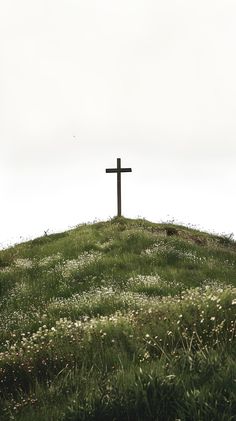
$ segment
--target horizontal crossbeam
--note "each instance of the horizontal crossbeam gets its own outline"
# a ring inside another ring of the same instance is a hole
[[[118,169],[106,169],[106,173],[112,173],[127,172],[132,172],[132,169],[130,168],[122,168]]]

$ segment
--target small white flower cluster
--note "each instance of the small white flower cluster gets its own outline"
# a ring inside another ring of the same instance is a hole
[[[199,263],[207,262],[205,261],[207,260],[205,256],[204,257],[202,256],[197,256],[196,253],[192,252],[188,251],[190,252],[183,252],[181,253],[180,251],[179,255],[184,258],[186,258],[192,262]]]
[[[14,261],[14,266],[21,269],[28,269],[33,267],[34,265],[34,261],[28,258],[19,258]]]
[[[224,264],[228,266],[229,267],[235,267],[236,265],[236,263],[235,262],[228,259],[225,259],[224,262]]]
[[[162,242],[157,242],[151,247],[141,252],[141,255],[145,255],[152,256],[154,254],[161,253],[159,254],[166,252],[167,250],[167,245],[166,245]]]
[[[159,275],[157,274],[153,275],[138,275],[135,277],[130,278],[128,281],[128,285],[130,286],[135,285],[135,286],[139,285],[146,286],[155,286],[161,283],[162,281]]]
[[[190,261],[196,263],[203,263],[207,261],[206,257],[200,256],[197,255],[196,252],[192,251],[184,251],[180,250],[173,245],[175,244],[168,244],[163,241],[160,241],[156,243],[151,247],[145,250],[140,254],[152,257],[154,255],[164,255],[168,253],[169,252],[173,252],[177,256],[180,258],[189,260]]]
[[[1,362],[13,363],[19,360],[27,358],[27,354],[35,355],[33,356],[36,357],[39,352],[45,352],[45,354],[51,350],[52,350],[57,341],[57,340],[66,341],[67,339],[74,340],[81,342],[93,333],[93,331],[97,329],[102,334],[103,332],[109,325],[113,327],[119,324],[132,323],[134,318],[132,314],[122,314],[118,311],[108,316],[101,316],[94,318],[84,317],[84,321],[80,320],[73,321],[64,317],[56,321],[55,325],[50,328],[46,325],[41,326],[37,331],[31,334],[29,332],[25,333],[21,333],[21,339],[10,345],[7,340],[5,349],[7,350],[0,353],[0,379],[1,377]]]
[[[53,264],[56,264],[62,257],[61,253],[57,253],[57,254],[50,255],[43,258],[39,260],[36,258],[31,258],[33,259],[27,258],[18,258],[14,260],[12,265],[0,269],[1,272],[10,272],[15,270],[16,269],[20,269],[24,270],[31,269],[38,266],[39,267],[46,267]]]
[[[163,299],[163,296],[169,295],[173,296],[181,292],[187,288],[182,282],[174,281],[163,279],[157,274],[154,275],[138,275],[129,279],[127,283],[127,288],[131,289],[132,291],[148,293],[149,292],[155,292],[156,298],[158,299],[159,294]]]
[[[97,243],[97,246],[100,248],[98,249],[104,250],[108,248],[113,244],[114,240],[112,239],[111,239],[107,241],[102,243]]]
[[[74,311],[78,311],[84,314],[93,313],[94,309],[98,309],[105,305],[109,307],[114,310],[117,308],[124,309],[136,308],[138,306],[143,305],[147,305],[150,300],[143,294],[136,293],[131,291],[119,291],[112,288],[106,287],[100,287],[81,294],[75,294],[68,298],[58,298],[54,299],[49,303],[48,308],[49,313],[54,311],[59,312],[65,312],[69,314]]]
[[[0,268],[0,273],[7,273],[11,272],[12,269],[11,266],[8,266]]]
[[[64,278],[69,278],[74,273],[80,269],[81,269],[86,266],[97,261],[102,257],[101,253],[97,251],[92,251],[94,252],[84,252],[83,254],[79,255],[77,259],[67,260],[63,261],[63,262],[56,265],[55,269],[57,272],[61,272]]]
[[[45,257],[40,260],[39,259],[38,266],[41,267],[47,267],[47,266],[52,264],[53,263],[57,263],[61,258],[62,260],[62,254],[58,252],[58,253],[51,255]]]

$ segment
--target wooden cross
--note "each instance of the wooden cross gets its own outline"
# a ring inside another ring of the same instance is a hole
[[[118,217],[121,216],[121,172],[132,172],[132,169],[130,168],[121,168],[121,159],[119,158],[117,158],[117,168],[111,169],[106,169],[106,173],[117,173],[117,215]]]

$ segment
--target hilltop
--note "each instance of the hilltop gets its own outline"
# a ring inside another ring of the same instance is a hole
[[[84,224],[66,232],[42,237],[0,251],[0,420],[41,421],[143,420],[170,421],[227,421],[236,419],[236,368],[235,325],[236,303],[236,243],[232,239],[173,224],[158,224],[139,219],[115,218],[107,222]]]

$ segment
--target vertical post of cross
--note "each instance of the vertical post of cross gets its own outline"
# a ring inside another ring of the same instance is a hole
[[[121,216],[121,170],[121,159],[119,158],[117,158],[117,213],[118,217]]]

